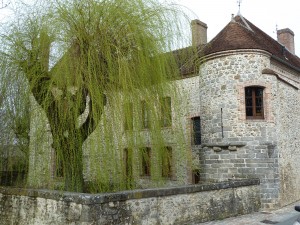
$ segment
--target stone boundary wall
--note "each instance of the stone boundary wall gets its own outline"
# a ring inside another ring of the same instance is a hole
[[[103,224],[143,224],[147,225],[162,224],[191,224],[230,217],[254,212],[260,210],[260,200],[259,179],[247,179],[243,180],[232,180],[224,182],[184,186],[180,187],[126,191],[115,193],[93,194],[73,193],[58,191],[31,189],[21,189],[4,187],[0,187],[0,225],[14,224],[23,225],[27,224],[34,225],[74,224],[78,225]]]

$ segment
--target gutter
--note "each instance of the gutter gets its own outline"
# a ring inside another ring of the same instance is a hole
[[[300,73],[300,68],[295,66],[293,66],[293,65],[278,57],[274,55],[271,55],[271,58],[277,61],[278,61],[283,64],[295,70]]]

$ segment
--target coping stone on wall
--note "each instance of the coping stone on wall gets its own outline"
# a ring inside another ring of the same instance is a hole
[[[214,183],[208,183],[191,185],[175,187],[166,188],[144,189],[140,189],[128,191],[124,191],[113,193],[90,194],[84,193],[67,192],[61,191],[41,189],[27,189],[8,187],[0,187],[0,193],[7,195],[21,195],[31,197],[38,197],[47,199],[60,200],[67,202],[71,202],[88,205],[93,204],[98,204],[111,202],[118,201],[123,201],[131,199],[135,199],[157,197],[184,194],[207,191],[225,189],[242,187],[244,186],[259,185],[261,181],[257,178],[252,178],[250,179],[234,179],[226,181]]]

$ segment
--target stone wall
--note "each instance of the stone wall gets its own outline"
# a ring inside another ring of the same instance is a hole
[[[278,153],[280,190],[279,195],[281,204],[284,205],[294,202],[300,198],[300,180],[299,173],[300,143],[299,139],[300,135],[300,95],[299,91],[300,85],[300,79],[299,75],[283,66],[273,63],[272,68],[277,73],[289,83],[278,82],[277,86],[275,106],[277,125],[277,129],[276,129],[278,141],[277,142]]]
[[[220,183],[196,185],[171,188],[128,191],[116,193],[98,194],[66,193],[57,191],[25,189],[0,188],[0,224],[5,225],[9,224],[30,225],[90,224],[139,224],[148,225],[163,224],[192,224],[212,220],[216,220],[225,218],[254,212],[260,209],[259,179],[249,179],[247,180],[234,180]]]
[[[253,146],[249,145],[245,146],[245,143],[239,143],[230,143],[222,145],[207,145],[200,150],[200,164],[202,165],[201,174],[201,181],[218,181],[239,178],[252,178],[259,177],[261,180],[261,202],[264,209],[275,207],[279,207],[279,202],[279,190],[278,160],[275,156],[277,151],[272,145],[268,144],[262,145],[263,144]]]

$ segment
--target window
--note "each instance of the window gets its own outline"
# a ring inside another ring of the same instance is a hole
[[[123,153],[124,165],[126,180],[131,180],[132,174],[132,151],[129,149],[125,148]]]
[[[124,127],[125,130],[132,130],[133,128],[133,105],[132,103],[128,103],[124,105],[124,112],[125,116]]]
[[[62,157],[62,155],[58,155],[58,153],[55,149],[54,152],[55,164],[54,169],[55,173],[55,177],[60,178],[64,177],[64,167]]]
[[[249,87],[246,87],[245,90],[245,100],[246,114],[246,118],[249,119],[263,119],[264,117],[263,95],[263,87],[253,86]]]
[[[172,117],[171,102],[171,98],[169,97],[165,97],[161,99],[161,126],[164,127],[168,127],[172,125]]]
[[[192,173],[192,183],[195,184],[199,183],[200,179],[200,171],[198,170],[193,170]]]
[[[141,117],[142,121],[141,121],[142,123],[142,128],[145,129],[149,128],[149,115],[148,106],[146,102],[146,101],[143,100],[141,103],[141,113],[142,119]]]
[[[162,177],[169,178],[173,177],[172,176],[172,148],[170,147],[164,147],[162,153]]]
[[[192,120],[192,144],[195,145],[200,145],[201,143],[201,122],[200,117],[194,117],[190,120]]]
[[[152,174],[150,173],[151,167],[151,148],[147,147],[143,148],[141,148],[141,176],[149,176]]]

